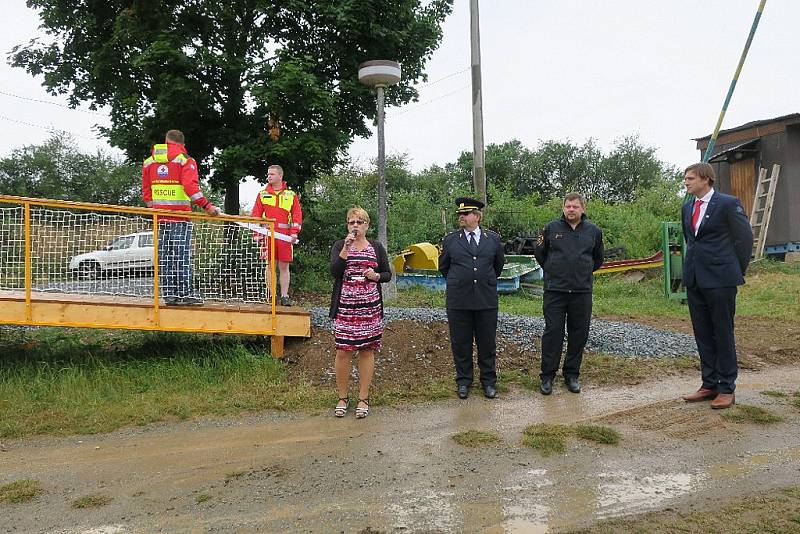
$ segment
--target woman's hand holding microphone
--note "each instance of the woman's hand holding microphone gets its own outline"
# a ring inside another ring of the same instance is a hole
[[[357,229],[354,228],[351,232],[348,233],[344,240],[344,244],[340,253],[340,257],[344,259],[348,258],[348,250],[357,237],[358,233]]]

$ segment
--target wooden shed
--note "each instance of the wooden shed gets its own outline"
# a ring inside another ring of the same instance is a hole
[[[752,211],[759,169],[764,168],[771,172],[773,164],[781,165],[780,174],[774,200],[770,222],[766,235],[766,253],[773,254],[800,251],[800,112],[771,119],[754,121],[719,132],[713,156],[708,161],[714,166],[717,177],[714,189],[737,196],[748,214]],[[711,136],[694,139],[702,157]]]

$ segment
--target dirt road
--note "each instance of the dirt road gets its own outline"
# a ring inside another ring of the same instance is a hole
[[[375,408],[367,420],[338,420],[327,414],[306,417],[272,414],[129,429],[105,435],[64,438],[40,438],[6,442],[0,456],[0,483],[28,477],[41,481],[45,492],[29,503],[0,505],[0,532],[379,532],[540,532],[564,530],[589,524],[601,518],[653,510],[713,507],[718,501],[750,494],[755,491],[796,484],[800,477],[800,411],[783,398],[765,397],[760,390],[780,390],[790,395],[800,383],[800,368],[773,367],[761,372],[742,372],[736,401],[768,408],[786,419],[769,427],[726,423],[706,403],[687,405],[676,399],[695,385],[696,377],[683,377],[626,388],[594,388],[589,385],[577,396],[559,386],[550,398],[519,390],[492,402],[481,397],[396,408]],[[565,453],[546,457],[519,444],[522,430],[532,423],[571,423],[586,420],[616,428],[624,437],[617,447],[571,441]],[[451,435],[469,429],[495,431],[503,442],[477,450],[453,443]],[[76,510],[70,503],[86,494],[104,494],[114,499],[104,506]]]

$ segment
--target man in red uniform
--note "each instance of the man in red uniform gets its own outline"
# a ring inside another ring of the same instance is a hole
[[[271,165],[268,169],[266,188],[259,192],[252,211],[252,216],[265,219],[273,217],[276,221],[276,225],[275,254],[278,268],[281,293],[280,302],[281,306],[291,306],[289,295],[290,275],[289,264],[293,259],[293,244],[297,242],[302,223],[302,213],[297,194],[288,188],[287,184],[283,180],[283,169],[278,165]],[[262,258],[272,261],[271,252],[267,240],[258,235],[261,244]]]
[[[143,199],[148,207],[179,212],[191,212],[191,202],[195,203],[210,215],[219,215],[221,210],[205,198],[200,188],[196,161],[188,155],[184,146],[184,134],[178,130],[169,130],[166,135],[165,143],[154,145],[151,156],[144,161],[142,171],[142,187]],[[193,293],[191,288],[192,272],[191,247],[192,239],[192,223],[186,217],[159,217],[158,232],[159,279],[160,292],[167,305],[202,305],[202,299]]]

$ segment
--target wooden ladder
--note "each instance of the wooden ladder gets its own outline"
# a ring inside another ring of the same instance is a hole
[[[763,257],[772,209],[779,175],[781,166],[778,164],[774,164],[769,178],[767,178],[767,169],[761,168],[759,174],[750,220],[754,238],[754,258],[757,259]]]

